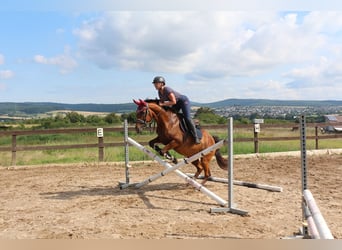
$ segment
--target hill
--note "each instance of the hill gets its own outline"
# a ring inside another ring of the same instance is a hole
[[[136,107],[134,103],[112,104],[94,104],[90,103],[78,104],[72,104],[48,102],[0,102],[0,115],[7,115],[11,116],[18,115],[25,115],[29,116],[59,110],[83,111],[90,112],[104,112],[123,113],[127,113],[135,111]],[[342,106],[342,101],[332,100],[319,101],[307,100],[280,100],[258,99],[227,99],[225,100],[209,103],[199,103],[193,102],[192,105],[197,106],[213,108],[219,108],[233,106],[305,106],[303,107],[312,106],[318,107],[337,106]]]
[[[199,104],[201,103],[195,104],[194,102],[194,105],[203,106],[211,108],[218,108],[232,106],[300,106],[304,107],[309,106],[313,106],[317,107],[322,106],[342,106],[342,101],[332,100],[317,101],[313,100],[281,100],[259,99],[225,99],[227,100],[218,101],[218,102]]]
[[[90,104],[92,103],[85,104],[67,104],[63,103],[43,102],[26,102],[20,103],[12,102],[14,103],[7,102],[5,103],[0,103],[0,114],[7,114],[11,115],[22,114],[32,115],[49,112],[57,110],[85,111],[90,112],[111,112],[118,113],[131,112],[135,110],[135,104],[131,103],[123,104]]]

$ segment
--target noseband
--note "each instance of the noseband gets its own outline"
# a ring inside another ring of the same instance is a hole
[[[137,113],[141,113],[144,112],[143,117],[142,119],[138,119],[137,118],[136,123],[142,124],[146,126],[153,122],[153,115],[152,117],[151,111],[148,105],[147,103],[147,105],[141,108],[141,110],[139,110],[139,108]],[[162,107],[160,107],[160,109],[158,113],[157,114],[154,110],[153,112],[156,114],[157,118],[160,114],[161,109],[162,111]],[[147,120],[147,117],[150,116],[150,120]]]
[[[138,113],[143,113],[141,112],[145,113],[143,115],[143,119],[137,119],[136,122],[137,123],[145,125],[145,126],[152,122],[152,117],[148,122],[147,119],[148,115],[150,115],[149,107],[147,106],[145,107],[143,107],[140,111],[139,109]]]

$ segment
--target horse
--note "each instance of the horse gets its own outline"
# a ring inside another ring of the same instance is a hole
[[[173,150],[184,156],[189,157],[211,146],[219,141],[219,138],[215,136],[211,136],[206,130],[201,129],[202,136],[200,144],[196,144],[194,139],[190,133],[183,131],[180,125],[181,123],[180,115],[169,109],[166,109],[158,105],[160,101],[156,100],[143,100],[139,99],[139,101],[133,100],[134,103],[138,106],[136,112],[136,123],[135,128],[137,133],[141,133],[142,129],[144,128],[154,120],[157,124],[156,133],[157,131],[157,137],[149,141],[149,146],[157,151],[160,155],[171,159],[171,155],[167,151]],[[210,162],[214,155],[218,164],[221,169],[226,170],[228,169],[228,163],[227,159],[223,158],[219,149],[214,150],[191,163],[197,168],[194,178],[197,179],[204,169],[204,178],[201,184],[204,185],[211,175],[210,168]],[[161,149],[157,144],[160,143],[165,146]],[[174,157],[172,162],[176,163],[177,162]]]

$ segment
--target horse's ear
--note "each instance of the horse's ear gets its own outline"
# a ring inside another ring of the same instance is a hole
[[[140,103],[140,105],[148,106],[146,105],[148,105],[147,102],[141,99],[139,99]]]
[[[133,101],[136,105],[140,106],[138,105],[141,105],[141,101],[139,101],[139,102],[133,99]]]

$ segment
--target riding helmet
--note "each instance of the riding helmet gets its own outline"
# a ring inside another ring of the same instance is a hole
[[[164,86],[165,84],[165,78],[161,76],[158,76],[154,77],[152,84],[153,83],[163,83]]]

